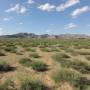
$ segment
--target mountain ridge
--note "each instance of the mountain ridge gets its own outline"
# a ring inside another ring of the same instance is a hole
[[[4,35],[0,36],[0,37],[9,38],[90,38],[90,36],[89,35],[81,34],[61,34],[57,35],[43,34],[39,35],[32,33],[18,33],[16,34],[8,35]]]

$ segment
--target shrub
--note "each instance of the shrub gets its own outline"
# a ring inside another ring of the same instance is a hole
[[[17,55],[23,55],[23,53],[21,52],[16,52]]]
[[[31,65],[33,69],[40,72],[41,71],[47,71],[48,70],[47,66],[44,62],[38,61],[36,63],[36,61],[31,64]]]
[[[67,57],[67,56],[63,56],[62,58],[59,54],[56,54],[53,56],[54,60],[58,61],[62,67],[66,67],[66,68],[72,68],[81,72],[81,73],[90,73],[90,65],[87,64],[87,63],[79,60],[70,60],[68,58],[65,58],[65,57]],[[64,58],[63,58],[64,57]]]
[[[15,68],[10,66],[10,65],[4,62],[0,62],[0,72],[7,72],[15,70]]]
[[[68,82],[72,85],[76,85],[79,81],[80,77],[80,74],[75,71],[71,69],[70,69],[63,68],[59,69],[52,73],[54,73],[52,76],[52,77],[56,83]]]
[[[89,88],[90,84],[90,80],[87,79],[87,77],[80,77],[80,79],[77,85],[78,86],[80,90],[87,90]]]
[[[26,52],[27,51],[35,52],[36,50],[33,48],[26,48]]]
[[[18,62],[21,64],[25,66],[30,67],[32,62],[32,60],[28,58],[23,58]]]
[[[58,48],[54,47],[51,46],[51,51],[54,52],[52,51],[59,52],[60,50]]]
[[[20,90],[51,90],[49,89],[40,81],[27,80],[25,80],[21,83],[21,87]]]
[[[32,69],[40,72],[41,71],[46,71],[47,70],[47,66],[44,62],[38,61],[34,61],[30,59],[26,58],[24,58],[22,59],[18,62],[27,67],[31,67]]]
[[[0,56],[6,56],[5,53],[4,54],[1,50],[0,52]]]
[[[7,52],[16,53],[16,48],[14,47],[6,47],[3,49]]]
[[[47,52],[51,52],[52,50],[49,48],[41,48],[41,51]]]
[[[63,68],[61,68],[59,69],[54,72],[52,72],[56,74],[52,74],[52,77],[54,81],[58,84],[65,82],[66,82],[70,83],[73,87],[78,88],[74,90],[88,90],[88,89],[90,85],[90,79],[89,81],[86,77],[82,77],[82,74],[79,73],[71,69]]]
[[[5,82],[1,85],[0,86],[0,90],[18,90],[16,85],[14,81],[7,79],[8,80],[4,81]]]
[[[74,52],[74,49],[70,48],[68,48],[64,51],[71,53]]]
[[[39,53],[31,53],[30,56],[34,58],[39,58],[41,57],[37,54]]]
[[[90,56],[88,55],[87,54],[86,59],[90,61]]]
[[[81,55],[90,55],[90,52],[79,52],[81,51],[77,52],[78,53]]]
[[[85,89],[86,90],[90,90],[90,86]]]
[[[66,54],[62,53],[55,53],[57,54],[53,55],[53,58],[58,61],[58,60],[62,59],[66,59],[70,58],[70,56]]]

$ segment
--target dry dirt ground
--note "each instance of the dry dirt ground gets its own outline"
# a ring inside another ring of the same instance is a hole
[[[19,55],[15,53],[10,53],[6,52],[8,53],[4,52],[6,53],[6,56],[0,56],[0,60],[3,61],[4,61],[10,64],[11,66],[16,67],[16,70],[14,71],[4,73],[0,73],[0,81],[2,81],[2,82],[6,80],[7,79],[15,80],[18,86],[19,84],[19,83],[18,79],[30,77],[31,78],[36,78],[36,77],[41,79],[47,86],[48,84],[48,87],[54,87],[55,83],[51,78],[50,76],[54,70],[55,70],[59,67],[58,63],[53,60],[52,57],[53,53],[56,53],[54,52],[45,52],[40,50],[40,48],[36,47],[36,51],[41,57],[40,59],[48,65],[49,70],[45,72],[37,72],[33,70],[30,68],[25,67],[20,64],[19,61],[21,59],[26,57],[27,58],[32,58],[28,55],[32,52],[27,51],[23,50],[25,49],[19,46],[18,47],[18,52],[20,52],[24,55]],[[65,82],[56,90],[73,90],[73,88],[66,82]],[[86,59],[85,57],[80,55],[76,56],[73,56],[71,55],[72,58],[76,59],[80,60],[79,59],[86,62],[90,65],[90,61],[84,59]],[[86,74],[84,75],[88,78],[90,78],[90,74],[86,75]],[[63,51],[63,50],[60,52],[62,52],[67,53]],[[86,50],[81,50],[84,51]],[[88,51],[87,49],[86,51]]]

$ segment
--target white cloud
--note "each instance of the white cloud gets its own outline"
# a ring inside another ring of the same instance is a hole
[[[14,12],[22,14],[26,13],[27,9],[27,8],[23,6],[18,3],[16,5],[6,10],[5,12]]]
[[[90,7],[89,6],[85,6],[81,8],[79,8],[75,10],[70,14],[72,17],[76,17],[79,16],[79,15],[90,11]]]
[[[47,12],[52,11],[55,9],[55,5],[50,5],[49,3],[45,3],[47,4],[40,5],[38,8],[43,11],[49,11]]]
[[[74,29],[78,27],[77,25],[73,23],[68,23],[70,24],[65,25],[65,29],[70,29],[68,30]]]
[[[36,3],[32,0],[27,0],[29,1],[26,3],[31,4]]]
[[[80,0],[68,0],[64,3],[63,3],[56,7],[56,11],[63,11],[72,6],[80,2]]]
[[[3,18],[3,21],[9,21],[11,19],[7,18]]]

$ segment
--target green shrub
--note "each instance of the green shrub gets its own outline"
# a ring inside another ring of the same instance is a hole
[[[32,60],[28,58],[23,58],[18,62],[21,64],[25,66],[30,67],[32,62]]]
[[[47,52],[51,52],[52,50],[49,48],[40,48],[41,51]]]
[[[32,53],[31,52],[30,57],[36,58],[40,58],[41,57],[37,54],[39,53]]]
[[[16,85],[14,81],[7,79],[4,83],[0,85],[0,90],[18,90]]]
[[[78,83],[76,85],[77,88],[79,88],[79,90],[88,90],[90,85],[90,80],[88,79],[86,78],[88,77],[81,76]]]
[[[18,62],[27,67],[31,67],[32,69],[40,72],[41,70],[42,72],[47,70],[47,65],[43,62],[39,61],[35,61],[27,58],[24,58],[22,59]]]
[[[72,68],[81,72],[81,73],[90,73],[90,65],[88,65],[87,63],[79,60],[69,60],[67,56],[64,55],[64,56],[61,56],[62,55],[56,54],[53,56],[54,60],[58,61],[62,67],[66,67],[66,68]],[[67,58],[65,58],[66,56]],[[64,57],[64,58],[63,58]]]
[[[44,72],[42,71],[47,71],[48,70],[47,66],[44,62],[38,61],[36,61],[32,63],[31,66],[33,69],[40,72],[40,71]]]
[[[52,77],[56,83],[69,82],[70,84],[75,86],[79,81],[80,79],[80,74],[75,71],[71,69],[62,68],[58,70],[57,69],[54,73],[53,71],[54,75],[53,73]]]
[[[59,52],[60,50],[56,47],[52,46],[50,47],[52,52]]]
[[[90,56],[88,55],[87,54],[86,59],[90,61]]]
[[[37,51],[33,48],[26,48],[26,51],[36,52]]]
[[[0,56],[6,56],[4,52],[0,51]]]
[[[71,53],[74,52],[74,49],[70,48],[68,48],[64,51]]]
[[[16,52],[17,55],[23,55],[23,53],[21,52]]]
[[[0,72],[7,72],[15,70],[15,68],[10,66],[10,65],[4,62],[0,62]]]
[[[25,80],[21,83],[21,87],[20,90],[51,90],[49,89],[40,81],[27,80]]]
[[[86,90],[90,90],[90,86],[85,89]]]
[[[16,47],[6,47],[3,49],[7,52],[16,53]]]
[[[62,53],[57,53],[53,55],[53,57],[55,60],[66,59],[70,58],[70,56],[66,54]]]
[[[90,55],[90,52],[79,52],[81,51],[77,52],[78,54],[83,55]]]

